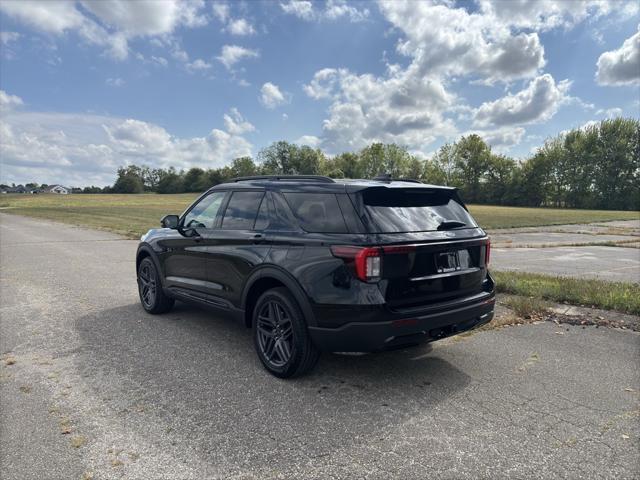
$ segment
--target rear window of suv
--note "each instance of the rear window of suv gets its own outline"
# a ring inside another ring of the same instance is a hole
[[[293,213],[304,230],[308,232],[319,233],[347,233],[347,228],[335,194],[329,193],[283,193],[283,194]]]
[[[460,228],[474,228],[478,226],[464,207],[454,198],[450,190],[406,189],[380,188],[367,188],[355,196],[357,209],[362,211],[368,223],[368,230],[372,233],[392,233],[430,231],[435,231],[443,221],[455,221],[462,222],[465,226]]]

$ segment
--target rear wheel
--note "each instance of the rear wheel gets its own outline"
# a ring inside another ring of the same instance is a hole
[[[266,292],[258,299],[253,312],[253,330],[254,342],[258,356],[267,370],[274,375],[281,378],[288,378],[301,375],[312,369],[317,362],[320,355],[319,351],[311,341],[303,314],[298,304],[286,288],[274,288]]]
[[[157,314],[168,312],[173,307],[175,300],[164,293],[156,266],[150,257],[146,257],[140,263],[138,270],[138,286],[140,299],[143,307],[148,313]]]

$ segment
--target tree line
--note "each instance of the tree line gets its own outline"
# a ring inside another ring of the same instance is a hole
[[[427,183],[459,187],[464,200],[469,203],[540,207],[545,206],[575,208],[640,210],[640,120],[616,118],[566,132],[549,139],[528,158],[520,161],[495,152],[480,136],[473,134],[461,137],[458,141],[444,145],[428,160],[412,154],[404,147],[394,144],[375,143],[357,152],[349,152],[329,157],[320,150],[283,141],[276,142],[258,152],[256,161],[250,157],[235,158],[229,165],[215,169],[193,168],[179,171],[172,167],[166,169],[132,165],[119,168],[113,187],[86,187],[83,192],[141,193],[146,192],[168,193],[201,192],[212,186],[239,176],[275,174],[296,174],[325,175],[335,178],[372,178],[381,173],[388,173],[394,178],[414,178]]]

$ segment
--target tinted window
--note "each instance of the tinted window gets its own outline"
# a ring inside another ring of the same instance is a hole
[[[369,225],[369,230],[373,233],[382,233],[428,231],[437,230],[439,225],[445,220],[462,222],[466,228],[475,228],[477,225],[465,208],[452,197],[452,192],[444,190],[408,189],[370,188],[361,192],[357,201],[363,209]]]
[[[269,225],[269,214],[268,199],[266,194],[262,199],[255,223],[254,230],[261,230],[266,229]]]
[[[191,209],[184,218],[183,226],[186,228],[214,228],[216,216],[227,192],[214,192],[204,198]]]
[[[243,192],[235,191],[232,195],[225,211],[222,226],[223,229],[239,230],[249,230],[253,229],[264,192],[253,191]]]
[[[285,198],[295,216],[304,230],[310,232],[337,233],[346,233],[347,229],[335,194],[295,193],[284,193]]]

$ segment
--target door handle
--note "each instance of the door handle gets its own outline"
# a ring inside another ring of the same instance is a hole
[[[264,237],[263,234],[258,233],[254,235],[253,236],[253,243],[260,243],[264,241]]]

